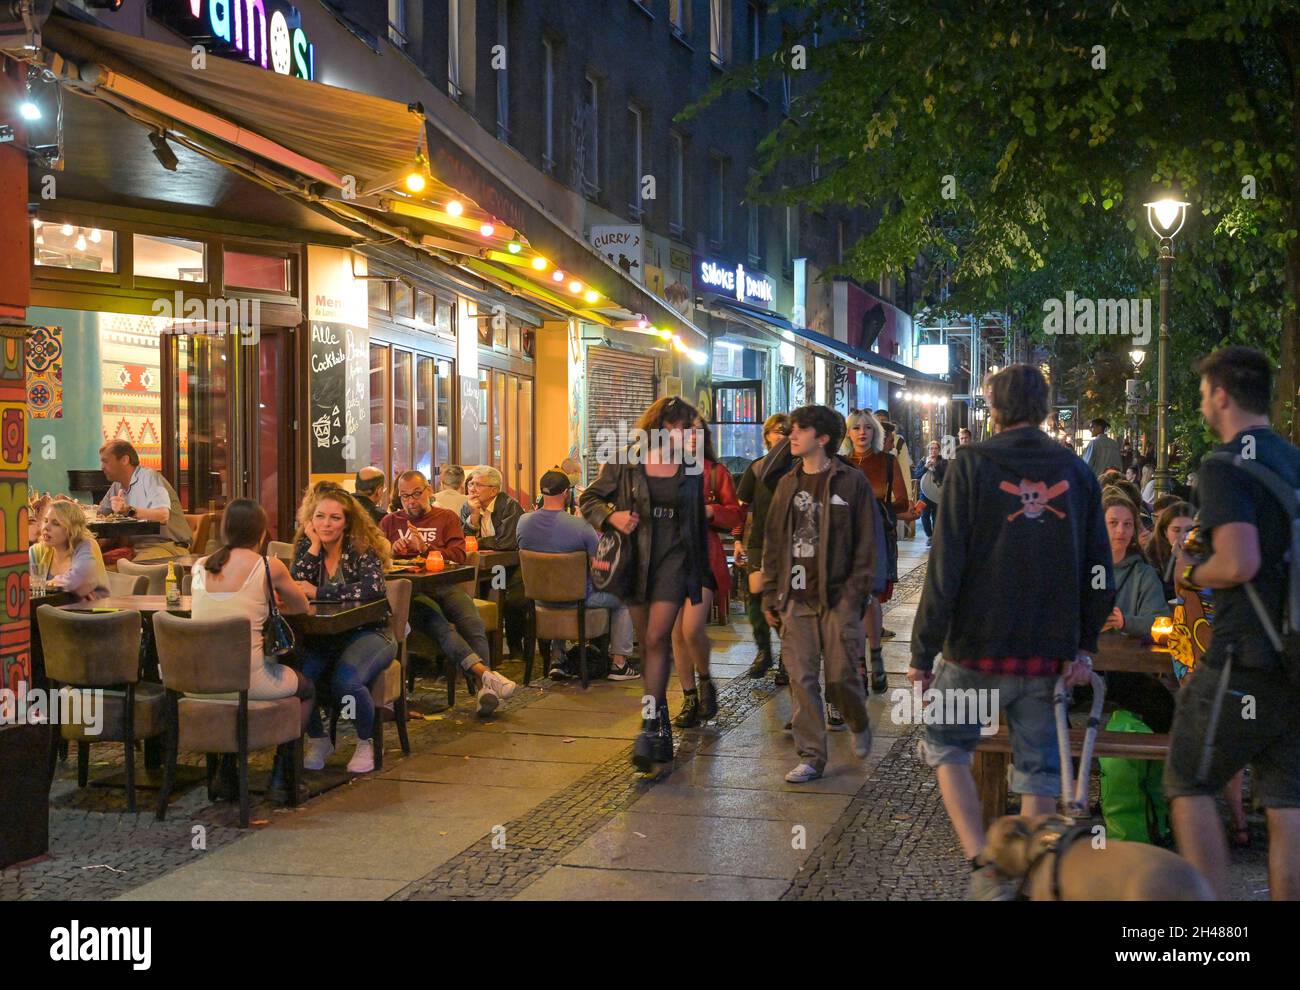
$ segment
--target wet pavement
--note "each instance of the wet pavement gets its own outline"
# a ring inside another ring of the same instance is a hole
[[[153,821],[154,791],[141,791],[140,813],[128,815],[120,788],[76,788],[75,761],[61,767],[52,794],[50,857],[0,873],[0,899],[527,899],[953,899],[963,895],[967,871],[930,772],[915,755],[915,727],[891,723],[886,694],[869,702],[875,740],[868,760],[853,757],[848,732],[829,733],[831,760],[821,780],[791,785],[782,776],[798,759],[784,724],[789,717],[789,691],[744,675],[754,653],[744,616],[734,604],[729,626],[709,626],[721,711],[708,726],[677,732],[675,764],[652,779],[635,773],[628,759],[640,722],[640,682],[594,682],[585,693],[576,682],[533,681],[484,722],[473,716],[473,700],[461,691],[455,711],[439,711],[446,697],[442,683],[421,679],[412,707],[428,714],[411,722],[412,756],[403,757],[389,725],[384,771],[348,781],[343,769],[352,749],[350,727],[340,726],[339,751],[316,780],[341,784],[294,810],[255,803],[252,829],[240,831],[232,804],[209,804],[200,785],[173,799],[165,824]],[[892,687],[903,687],[926,553],[923,538],[900,542],[900,583],[884,614],[895,635],[883,652]],[[1255,821],[1257,848],[1239,855],[1234,880],[1239,898],[1266,897],[1262,827]],[[110,776],[121,764],[121,746],[92,747],[91,780]],[[255,786],[269,768],[269,753],[256,758]],[[522,664],[508,660],[506,674],[522,681]],[[682,698],[674,682],[669,703],[675,713]]]

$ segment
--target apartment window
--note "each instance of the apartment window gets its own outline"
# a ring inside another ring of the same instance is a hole
[[[781,95],[782,109],[784,113],[789,114],[791,108],[792,88],[792,80],[789,72],[783,72],[781,79]]]
[[[642,214],[641,187],[641,177],[643,173],[643,116],[641,110],[634,106],[628,105],[628,133],[630,145],[631,171],[629,178],[628,197],[629,219],[639,220]]]
[[[669,0],[668,9],[668,18],[674,34],[680,37],[686,36],[689,30],[688,23],[690,0]]]
[[[543,152],[542,157],[543,171],[550,175],[555,169],[555,145],[554,141],[555,131],[555,51],[553,43],[548,39],[543,39],[543,85],[542,89],[543,103]]]
[[[448,92],[452,98],[458,100],[463,96],[461,68],[460,9],[459,0],[449,0],[448,7]]]
[[[406,6],[406,0],[388,0],[388,37],[391,43],[405,51],[408,45]]]
[[[791,268],[799,249],[798,238],[798,206],[786,206],[785,211],[785,266],[788,272]]]
[[[759,61],[762,53],[762,24],[764,11],[759,4],[750,3],[747,10],[747,14],[750,42],[750,57],[755,62]]]
[[[497,138],[509,143],[509,85],[508,64],[508,56],[502,65],[493,68],[496,74]],[[497,0],[497,42],[505,53],[509,53],[508,23],[509,13],[509,0]]]
[[[679,133],[674,131],[671,136],[670,195],[670,231],[680,236],[685,230],[684,213],[685,138]]]
[[[729,63],[731,55],[731,13],[730,8],[731,0],[710,0],[710,52],[713,63],[720,66]]]
[[[717,156],[712,156],[710,161],[709,176],[709,238],[716,246],[720,246],[725,239],[726,189],[726,160]]]
[[[575,183],[585,195],[594,196],[600,192],[599,174],[599,136],[600,84],[595,76],[589,74],[584,77],[582,96],[576,115],[574,134],[576,149],[575,159],[580,169],[579,182]]]
[[[811,163],[811,168],[810,175],[811,181],[815,182],[820,179],[821,162],[820,153],[820,144],[815,145]]]
[[[761,265],[761,208],[751,194],[747,199],[747,240],[748,260],[751,265]],[[757,173],[750,169],[749,178],[752,187]]]

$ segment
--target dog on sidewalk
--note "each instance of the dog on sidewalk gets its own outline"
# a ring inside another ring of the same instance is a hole
[[[987,855],[1005,875],[1022,880],[1022,891],[1028,900],[1097,901],[1207,901],[1215,899],[1208,881],[1192,865],[1172,851],[1143,843],[1107,840],[1101,848],[1096,847],[1091,826],[1077,826],[1063,817],[1053,815],[1036,817],[1006,816],[992,823],[988,833]]]

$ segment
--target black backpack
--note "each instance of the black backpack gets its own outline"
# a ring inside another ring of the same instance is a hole
[[[1278,629],[1253,583],[1249,581],[1242,586],[1274,648],[1280,655],[1291,680],[1300,686],[1300,492],[1290,487],[1278,474],[1255,461],[1224,451],[1210,453],[1206,458],[1229,463],[1242,470],[1274,498],[1290,521],[1290,541],[1283,558],[1287,571],[1287,586],[1282,609],[1282,628]]]

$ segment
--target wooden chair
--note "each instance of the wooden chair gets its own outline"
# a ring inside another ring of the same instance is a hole
[[[92,742],[121,742],[125,749],[127,810],[135,812],[135,741],[160,735],[164,729],[162,685],[140,682],[141,616],[134,609],[102,614],[75,612],[44,606],[36,610],[51,693],[58,683],[74,689],[98,689],[103,691],[100,730],[92,734],[84,719],[80,723],[60,721],[59,732],[61,739],[78,744],[78,787],[87,787],[89,747]],[[53,768],[54,750],[52,746],[51,764]]]
[[[120,560],[117,567],[119,574],[132,575],[142,575],[148,578],[148,587],[145,593],[151,595],[161,595],[165,593],[165,584],[169,563],[165,561],[158,563],[139,563],[129,560]]]
[[[526,639],[524,685],[530,683],[537,638],[555,640],[577,640],[579,644],[579,663],[581,683],[584,689],[588,686],[586,655],[588,641],[606,634],[610,627],[610,613],[608,608],[588,608],[585,603],[588,578],[588,558],[585,550],[562,553],[548,553],[520,550],[519,555],[526,597],[529,601],[528,630]]]
[[[190,526],[192,537],[190,548],[190,554],[201,555],[214,552],[219,541],[221,525],[221,514],[213,512],[192,515],[187,513],[185,517]]]
[[[267,554],[270,556],[276,556],[284,563],[287,568],[291,568],[295,554],[295,549],[293,544],[280,541],[268,541],[267,548]]]
[[[489,643],[489,656],[484,659],[489,667],[495,669],[501,661],[502,634],[498,607],[496,602],[476,598],[478,579],[479,556],[476,552],[467,555],[466,565],[473,568],[473,575],[455,586],[463,591],[471,598],[485,627]],[[441,651],[431,637],[416,628],[410,632],[409,643],[419,655],[435,657],[441,666],[447,687],[448,707],[454,707],[457,681],[460,676],[464,677],[468,689],[472,694],[475,689],[472,675],[457,668]],[[406,667],[407,689],[413,692],[415,676],[413,666],[408,660]]]
[[[478,597],[481,568],[479,552],[475,551],[468,554],[466,564],[474,568],[474,578],[460,586],[473,601],[487,632],[490,650],[490,656],[487,661],[490,668],[497,669],[503,661],[503,613],[501,605],[494,601]]]
[[[162,822],[175,780],[178,750],[208,754],[209,789],[216,770],[216,754],[237,754],[241,829],[249,826],[248,757],[249,751],[291,744],[286,782],[291,806],[296,805],[299,771],[302,761],[301,702],[296,696],[272,701],[249,701],[251,634],[248,620],[237,617],[212,621],[186,618],[160,611],[153,618],[159,664],[166,695],[165,721],[166,731],[165,776],[155,817]],[[224,695],[237,694],[237,699],[185,697],[181,695]]]
[[[121,572],[107,571],[109,593],[114,596],[141,596],[148,593],[149,578],[145,575],[134,575]]]
[[[412,583],[405,579],[387,581],[387,595],[390,607],[389,630],[398,647],[397,655],[393,662],[368,685],[375,711],[375,730],[373,739],[375,770],[380,771],[383,765],[384,739],[383,727],[385,722],[395,722],[403,754],[409,755],[411,751],[407,729],[407,697],[406,693],[407,635],[412,594]],[[335,738],[339,712],[336,707],[331,714],[330,737]]]
[[[193,576],[192,571],[188,571],[181,577],[181,592],[182,596],[191,596],[192,592]]]

